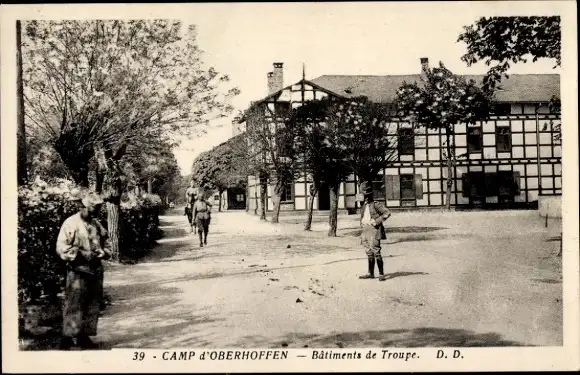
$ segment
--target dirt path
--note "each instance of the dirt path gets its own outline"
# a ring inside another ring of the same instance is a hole
[[[299,218],[284,218],[285,224],[271,225],[243,212],[214,213],[208,246],[200,249],[194,236],[187,233],[186,218],[177,214],[161,218],[166,235],[148,259],[136,265],[111,267],[106,276],[106,284],[113,301],[101,320],[98,340],[108,347],[166,348],[173,347],[377,347],[541,345],[562,345],[562,294],[559,259],[549,254],[559,249],[552,230],[545,230],[533,212],[429,214],[395,214],[389,225],[389,237],[384,252],[388,281],[358,280],[357,276],[365,271],[365,256],[358,244],[356,217],[340,217],[340,238],[327,238],[324,223],[315,223],[313,232],[302,232]]]

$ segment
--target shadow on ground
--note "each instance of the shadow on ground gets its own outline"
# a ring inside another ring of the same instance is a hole
[[[396,242],[420,241],[427,240],[431,240],[437,237],[434,235],[422,234],[423,233],[428,233],[448,229],[447,227],[431,227],[409,226],[403,227],[389,227],[385,228],[387,236],[394,233],[411,234],[411,235],[399,238]],[[342,234],[346,236],[351,236],[356,237],[361,235],[361,229],[357,226],[342,228],[341,231],[348,230]]]
[[[277,340],[268,342],[266,337],[258,336],[248,336],[237,342],[236,347],[252,348],[267,345],[274,348],[289,347],[330,348],[357,347],[417,348],[422,347],[499,347],[528,346],[520,343],[504,339],[498,333],[478,333],[462,329],[452,329],[427,327],[429,328],[400,329],[377,331],[349,332],[327,335],[318,335],[299,333],[289,334]]]
[[[428,273],[422,272],[396,272],[392,273],[389,273],[385,274],[386,279],[388,280],[393,279],[398,277],[402,277],[418,275],[428,275]]]

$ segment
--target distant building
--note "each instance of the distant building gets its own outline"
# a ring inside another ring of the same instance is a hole
[[[490,119],[472,126],[460,125],[455,127],[455,153],[460,157],[454,170],[451,204],[458,207],[493,205],[500,207],[533,206],[537,204],[539,194],[560,195],[562,187],[561,146],[559,138],[560,116],[550,112],[548,104],[553,96],[560,97],[560,77],[553,74],[515,74],[504,80],[496,94],[497,110]],[[443,155],[445,136],[441,131],[420,129],[413,131],[409,124],[397,117],[393,109],[393,117],[388,126],[393,137],[412,132],[410,140],[399,142],[397,159],[384,169],[381,180],[374,183],[375,196],[389,207],[439,207],[445,205],[447,167]],[[305,102],[331,96],[342,98],[365,96],[375,102],[391,105],[396,97],[396,91],[404,83],[419,82],[421,74],[386,76],[325,75],[309,81],[305,79],[288,86],[283,85],[283,63],[274,63],[274,71],[267,74],[269,95],[254,103],[264,108],[268,107],[274,114],[281,109],[295,108]],[[286,187],[282,194],[281,210],[303,210],[307,209],[308,195],[311,182],[305,173]],[[340,186],[339,209],[356,209],[358,182],[356,176],[352,176]],[[248,176],[248,190],[249,208],[252,212],[259,203],[260,190],[256,176]],[[329,190],[322,187],[314,204],[315,210],[328,210],[330,206]],[[251,126],[255,118],[238,119],[241,127]],[[268,189],[267,210],[272,210],[271,185]],[[464,76],[477,82],[482,82],[483,76]],[[428,68],[428,59],[422,58],[421,69]]]

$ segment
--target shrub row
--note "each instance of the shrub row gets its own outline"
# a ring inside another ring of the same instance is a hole
[[[83,192],[66,179],[50,185],[41,180],[36,181],[19,189],[18,196],[18,293],[20,305],[40,301],[55,302],[64,288],[65,264],[56,253],[56,242],[60,228],[65,219],[79,211],[82,205],[78,199]],[[135,259],[145,254],[159,237],[159,215],[161,211],[160,199],[155,195],[142,197],[132,196],[128,197],[122,202],[120,215],[121,257]],[[106,227],[106,209],[102,209],[102,224]]]

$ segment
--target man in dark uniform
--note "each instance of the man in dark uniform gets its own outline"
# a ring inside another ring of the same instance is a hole
[[[364,203],[361,212],[361,226],[362,230],[361,237],[361,242],[365,248],[368,259],[368,274],[358,277],[361,279],[374,279],[375,262],[379,272],[379,281],[386,280],[384,273],[383,258],[382,260],[380,241],[384,232],[384,222],[391,216],[391,212],[380,202],[374,202],[372,187],[364,181],[361,185],[361,191],[364,196]]]

